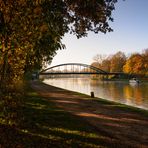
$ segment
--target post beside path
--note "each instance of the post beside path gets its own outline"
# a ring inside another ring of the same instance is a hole
[[[96,97],[94,96],[94,92],[91,92],[91,98],[92,98]]]

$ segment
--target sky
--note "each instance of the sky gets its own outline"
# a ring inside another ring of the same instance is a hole
[[[137,52],[141,53],[144,49],[148,48],[148,0],[118,0],[118,2],[115,6],[115,11],[114,9],[113,14],[114,22],[109,22],[110,25],[114,31],[110,33],[103,34],[103,33],[96,34],[92,32],[89,32],[88,36],[83,38],[77,39],[77,37],[73,35],[67,34],[64,37],[62,41],[65,45],[67,49],[59,50],[58,50],[57,54],[53,59],[52,63],[48,67],[60,64],[67,63],[76,63],[91,64],[93,61],[93,57],[98,54],[107,55],[115,54],[116,52],[121,51],[128,55],[132,53]]]

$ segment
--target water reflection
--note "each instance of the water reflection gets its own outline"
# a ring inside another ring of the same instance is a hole
[[[130,105],[139,107],[143,108],[148,109],[148,83],[142,83],[137,85],[133,84],[129,84],[128,82],[119,81],[117,82],[105,81],[93,80],[85,78],[55,78],[53,79],[46,79],[43,81],[47,84],[48,84],[66,89],[83,93],[90,95],[91,90],[92,91],[94,92],[96,97],[98,97],[123,103]]]

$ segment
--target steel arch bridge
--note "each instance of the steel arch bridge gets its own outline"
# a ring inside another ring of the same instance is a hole
[[[48,68],[43,70],[38,74],[41,75],[53,75],[58,74],[56,75],[60,74],[58,75],[63,74],[95,74],[108,75],[109,73],[98,68],[90,65],[79,63],[64,63],[66,64],[61,64],[54,66]]]

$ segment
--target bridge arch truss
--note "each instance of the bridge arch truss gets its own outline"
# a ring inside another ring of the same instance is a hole
[[[48,68],[41,71],[40,74],[41,75],[59,74],[100,74],[107,75],[108,73],[96,67],[90,65],[79,63],[64,63],[66,64],[61,64],[54,66]]]

